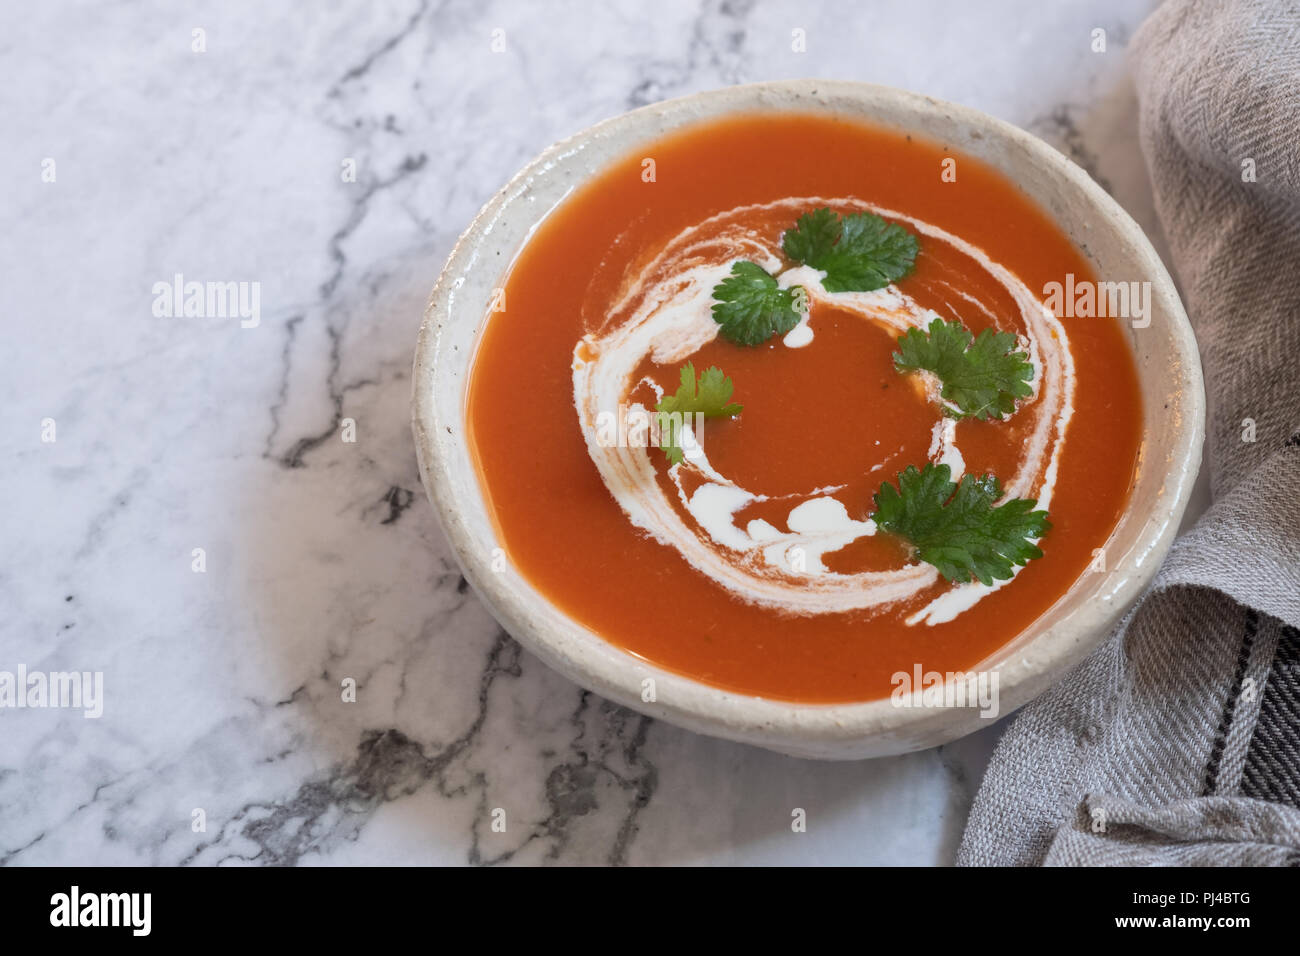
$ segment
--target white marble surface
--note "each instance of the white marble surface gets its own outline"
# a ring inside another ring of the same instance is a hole
[[[596,120],[663,97],[764,78],[816,76],[886,82],[978,107],[1035,131],[1076,158],[1153,230],[1124,46],[1150,4],[1121,0],[1092,3],[603,3],[178,4],[154,0],[128,5],[7,4],[0,13],[3,60],[3,361],[4,546],[0,564],[0,669],[103,671],[105,711],[97,721],[70,710],[0,710],[0,863],[948,863],[998,727],[939,750],[858,764],[812,764],[698,737],[603,703],[550,672],[501,633],[462,582],[420,487],[408,425],[409,364],[424,299],[452,243],[480,205],[532,154]],[[260,282],[260,323],[153,315],[153,283],[187,279]],[[358,701],[341,701],[340,681],[356,678]],[[807,30],[807,53],[791,52],[793,28]],[[807,810],[807,833],[791,832],[794,807]],[[1095,27],[1107,29],[1107,52],[1089,49]],[[357,442],[341,441],[343,418],[356,420]],[[492,831],[492,809],[506,810],[506,832]],[[205,549],[206,572],[193,572],[193,548]],[[57,441],[42,441],[42,420],[54,419]],[[346,159],[356,160],[357,182],[341,181]],[[491,51],[493,29],[504,29],[505,52]],[[207,832],[193,832],[193,810],[205,811]],[[206,51],[193,51],[195,27],[205,30]]]

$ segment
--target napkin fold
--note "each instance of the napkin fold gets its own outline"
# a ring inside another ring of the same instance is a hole
[[[1200,346],[1210,407],[1207,460],[1214,503],[1192,530],[1176,541],[1151,590],[1104,643],[1057,686],[1022,710],[1001,740],[973,806],[957,860],[964,865],[1147,865],[1300,864],[1300,344],[1300,6],[1290,0],[1168,0],[1140,27],[1131,48],[1140,108],[1139,131],[1159,215]]]

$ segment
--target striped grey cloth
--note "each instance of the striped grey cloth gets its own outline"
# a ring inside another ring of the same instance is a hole
[[[1114,634],[1064,681],[1022,711],[1002,739],[974,805],[957,861],[962,864],[1300,864],[1300,424],[1300,4],[1292,0],[1169,0],[1140,28],[1131,49],[1139,93],[1141,141],[1173,260],[1201,346],[1211,407],[1208,458],[1215,504],[1174,547],[1152,590]]]

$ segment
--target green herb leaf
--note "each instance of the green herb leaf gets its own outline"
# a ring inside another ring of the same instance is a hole
[[[903,537],[914,546],[918,559],[934,565],[948,581],[967,582],[974,578],[986,585],[1012,576],[1013,568],[1043,555],[1031,539],[1041,538],[1050,527],[1046,511],[1034,511],[1035,500],[1014,498],[995,508],[994,504],[1001,496],[1001,485],[994,475],[964,476],[959,484],[952,482],[949,466],[928,464],[920,472],[912,465],[898,475],[898,489],[886,482],[874,497],[876,509],[873,519],[880,528]]]
[[[660,445],[671,464],[680,464],[685,458],[681,442],[681,428],[687,415],[700,414],[706,417],[732,417],[742,412],[743,406],[729,402],[733,392],[733,382],[716,366],[708,368],[697,378],[693,363],[688,363],[680,369],[680,386],[674,395],[665,394],[655,406],[659,415]]]
[[[824,207],[801,216],[794,229],[784,233],[783,246],[786,256],[827,273],[821,284],[829,292],[872,291],[900,279],[912,270],[918,249],[917,238],[901,226],[889,222],[877,215],[865,212],[839,217],[828,208]]]
[[[761,267],[751,261],[744,260],[734,263],[730,275],[714,287],[713,296],[716,301],[712,309],[713,318],[722,326],[721,334],[733,343],[750,346],[760,345],[775,334],[785,334],[792,330],[803,317],[796,307],[796,287],[780,290],[775,279]]]
[[[1000,419],[1014,411],[1016,399],[1030,396],[1033,367],[1026,353],[1017,350],[1016,336],[1009,332],[995,332],[986,328],[972,341],[971,333],[958,322],[934,318],[927,333],[914,328],[898,339],[900,350],[893,355],[896,370],[927,370],[937,375],[942,382],[941,397],[951,404],[947,413],[958,418],[973,416],[981,420],[989,418]]]

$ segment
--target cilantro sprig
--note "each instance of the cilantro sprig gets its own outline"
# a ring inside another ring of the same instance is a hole
[[[905,229],[870,212],[860,212],[840,217],[825,206],[800,216],[795,228],[783,234],[783,248],[787,257],[827,273],[821,283],[827,292],[864,292],[879,289],[903,277],[912,270],[918,250],[917,238]]]
[[[896,369],[901,372],[923,370],[936,374],[942,383],[941,396],[948,404],[946,412],[955,418],[1000,419],[1014,411],[1017,398],[1030,397],[1033,368],[1026,353],[1018,350],[1014,333],[983,330],[975,337],[960,323],[935,317],[926,332],[913,328],[898,339],[899,349],[893,356]]]
[[[797,304],[806,300],[806,293],[798,286],[780,290],[776,280],[760,266],[750,261],[742,260],[734,264],[730,274],[713,289],[714,303],[711,314],[721,326],[721,334],[734,343],[749,346],[758,346],[775,334],[785,335],[796,326],[802,317]]]
[[[898,475],[898,487],[886,482],[874,496],[876,510],[872,517],[879,528],[905,538],[914,547],[917,558],[936,567],[949,582],[968,582],[975,578],[985,585],[1012,577],[1014,568],[1043,555],[1034,542],[1051,528],[1046,511],[1034,510],[1036,500],[1015,498],[995,506],[1002,493],[999,480],[991,474],[976,477],[966,474],[958,484],[952,481],[949,466],[930,464],[919,471],[911,465]]]
[[[700,414],[706,417],[733,417],[742,411],[743,405],[730,402],[734,387],[731,379],[715,366],[708,368],[697,377],[693,363],[688,362],[679,371],[680,383],[675,395],[664,394],[656,406],[659,417],[660,447],[665,453],[670,464],[680,464],[686,459],[681,443],[681,430],[687,415]]]
[[[916,236],[872,213],[862,212],[841,217],[825,206],[801,216],[793,229],[784,232],[781,245],[788,258],[825,272],[821,285],[828,292],[871,291],[885,286],[911,272],[918,249]],[[755,262],[744,260],[734,263],[730,274],[715,286],[712,313],[724,338],[741,345],[757,346],[775,335],[789,333],[799,322],[808,305],[807,291],[798,285],[782,290],[775,278]]]

